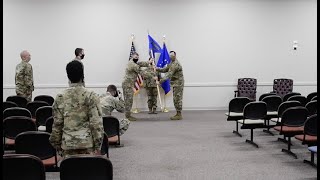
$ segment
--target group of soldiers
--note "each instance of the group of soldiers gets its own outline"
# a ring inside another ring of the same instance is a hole
[[[69,82],[69,87],[61,93],[57,94],[53,106],[53,114],[54,122],[52,128],[52,132],[49,141],[57,150],[63,156],[78,154],[99,154],[104,136],[104,131],[102,121],[102,116],[111,115],[113,110],[125,113],[125,118],[119,120],[120,128],[120,136],[128,129],[130,122],[138,119],[131,115],[131,110],[133,102],[134,86],[138,74],[140,74],[145,78],[148,97],[148,101],[149,113],[155,114],[157,106],[157,97],[158,93],[157,88],[160,84],[169,79],[173,92],[173,101],[177,112],[175,116],[171,117],[171,120],[178,120],[182,119],[182,103],[184,80],[182,68],[176,57],[176,53],[171,50],[170,55],[171,64],[164,68],[155,68],[153,58],[149,58],[149,61],[139,62],[139,54],[135,52],[132,54],[125,71],[125,75],[122,84],[124,100],[121,94],[117,89],[116,86],[111,84],[107,88],[106,93],[99,96],[96,93],[85,88],[83,59],[85,55],[82,47],[75,50],[75,58],[67,64],[66,69]],[[20,54],[22,61],[16,67],[15,83],[16,85],[16,95],[25,97],[29,102],[32,101],[32,93],[34,90],[32,65],[28,62],[32,59],[29,51],[22,51]],[[159,76],[160,71],[166,74],[160,79]]]

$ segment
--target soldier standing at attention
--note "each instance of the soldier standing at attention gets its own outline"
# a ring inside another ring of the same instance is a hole
[[[173,100],[176,111],[176,115],[170,118],[172,120],[181,120],[182,118],[182,113],[181,115],[182,108],[183,92],[184,84],[184,80],[183,71],[182,67],[176,58],[176,52],[174,51],[170,51],[170,58],[171,62],[167,67],[163,68],[157,68],[156,70],[159,72],[165,72],[165,76],[159,81],[159,84],[163,83],[165,80],[170,79],[170,85],[173,89]]]
[[[84,70],[84,67],[82,61],[83,60],[85,56],[84,51],[84,49],[80,48],[76,48],[75,51],[75,58],[73,60],[79,61],[81,64]],[[83,86],[85,86],[84,77],[82,81],[83,81]],[[69,80],[69,84],[70,86],[70,82]]]
[[[103,116],[110,115],[111,115],[112,111],[115,110],[122,113],[124,112],[125,106],[124,101],[121,96],[120,91],[118,91],[115,85],[112,84],[107,87],[107,91],[106,94],[102,94],[100,97],[100,100],[102,111]],[[128,119],[124,118],[124,119],[119,120],[120,130],[120,135],[124,134],[124,133],[128,128],[130,124],[130,122]]]
[[[33,101],[32,100],[32,93],[34,90],[33,76],[33,72],[32,65],[28,62],[31,60],[31,56],[29,52],[25,50],[20,53],[20,56],[22,60],[16,67],[15,78],[16,90],[16,94],[19,96],[25,97],[28,101],[29,102]]]
[[[123,90],[125,105],[125,117],[131,121],[135,121],[138,119],[132,116],[131,115],[131,110],[133,102],[133,98],[134,90],[133,92],[134,84],[138,75],[142,73],[142,69],[141,71],[140,67],[147,67],[149,66],[149,62],[138,62],[139,58],[139,54],[135,52],[132,55],[132,57],[129,61],[125,71],[125,76],[122,82],[122,86]]]
[[[55,99],[53,106],[53,116],[54,120],[52,128],[52,132],[49,140],[53,147],[55,147],[59,153],[61,152],[63,157],[76,154],[100,154],[101,147],[104,135],[104,133],[101,108],[99,98],[95,93],[86,89],[82,84],[84,75],[83,74],[83,65],[78,61],[72,61],[67,64],[66,70],[68,77],[71,83],[69,88],[58,94]]]
[[[145,76],[145,87],[147,92],[148,100],[147,102],[149,110],[148,114],[157,114],[156,110],[157,108],[157,98],[158,94],[156,81],[154,77],[155,77],[159,76],[157,74],[159,73],[154,72],[154,70],[152,64],[150,64],[150,65],[146,70],[145,74],[147,74],[147,76]],[[153,61],[153,60],[150,56],[149,61]]]

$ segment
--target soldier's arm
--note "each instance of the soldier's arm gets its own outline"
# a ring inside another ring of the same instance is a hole
[[[165,73],[169,71],[169,65],[168,65],[164,68],[160,68],[156,69],[157,71],[158,72]]]
[[[144,62],[146,61],[142,62],[137,62],[137,64],[141,67],[149,67],[149,62]]]
[[[62,107],[58,107],[63,104],[63,98],[61,94],[60,95],[58,94],[54,102],[53,107],[53,116],[54,120],[52,128],[52,131],[49,140],[53,147],[57,148],[55,149],[60,149],[61,147],[62,135],[62,131],[64,124],[63,109],[60,108]]]
[[[98,97],[95,93],[92,93],[89,100],[89,118],[90,128],[92,136],[93,142],[93,148],[96,152],[96,150],[100,150],[102,144],[104,131],[102,119],[102,115],[100,101]]]
[[[117,111],[122,113],[123,111],[124,113],[125,104],[123,99],[119,97],[120,98],[114,98],[113,101],[113,105],[114,109],[118,110]]]
[[[28,88],[29,89],[33,91],[34,87],[33,86],[33,72],[32,67],[29,63],[25,68],[25,79],[26,85]]]
[[[170,67],[167,73],[165,73],[165,74],[161,79],[159,82],[160,84],[167,80],[167,79],[171,79],[173,75],[174,74],[176,69],[175,68],[174,66],[170,66]]]

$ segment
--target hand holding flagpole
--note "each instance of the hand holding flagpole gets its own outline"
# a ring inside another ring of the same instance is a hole
[[[158,94],[160,105],[161,111],[163,111],[163,104],[162,106],[160,91],[159,86],[159,82],[156,78],[157,88]],[[155,60],[153,56],[153,52],[151,48],[150,52],[151,50],[151,54],[153,61],[152,65],[153,65],[154,72],[156,73]]]

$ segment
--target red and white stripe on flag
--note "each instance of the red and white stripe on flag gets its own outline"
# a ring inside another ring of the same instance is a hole
[[[143,86],[143,79],[141,75],[139,73],[136,80],[136,82],[135,80],[133,91],[134,89],[134,94],[137,94],[142,86]]]

